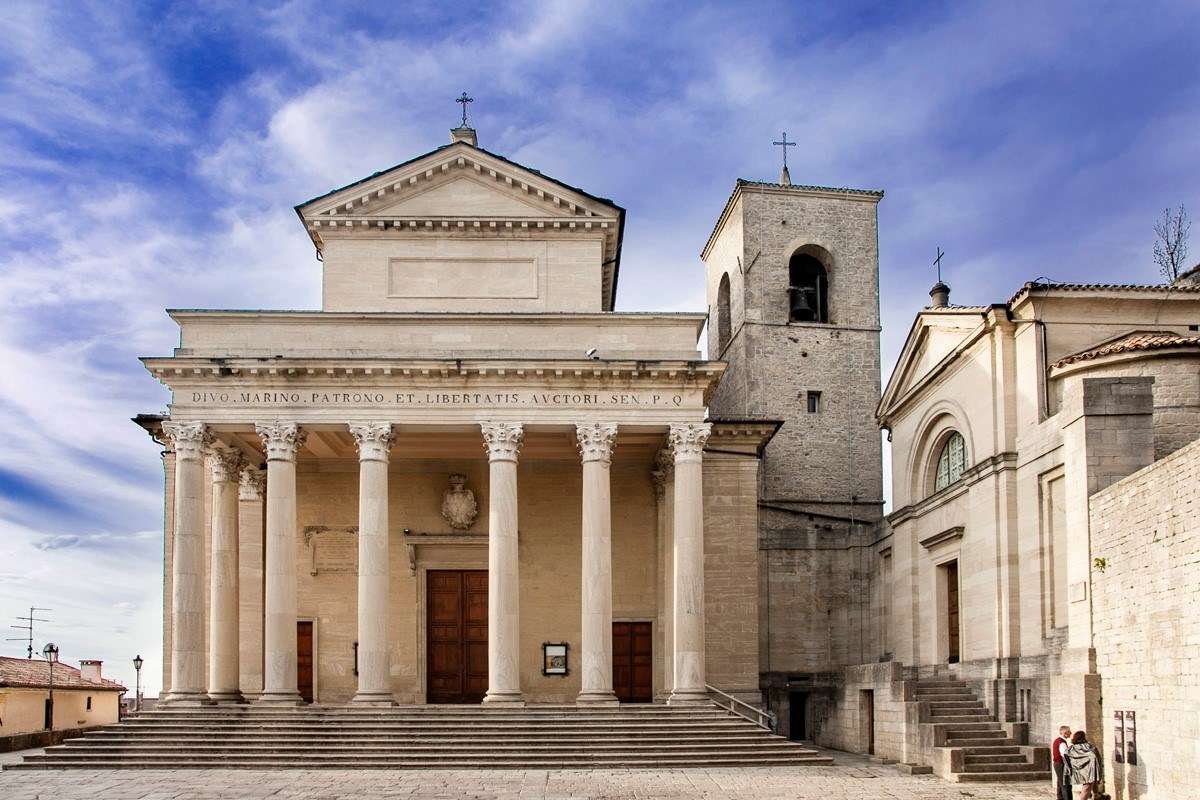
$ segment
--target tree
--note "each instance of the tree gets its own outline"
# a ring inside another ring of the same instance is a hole
[[[1191,223],[1185,207],[1181,204],[1177,210],[1164,209],[1162,217],[1154,226],[1156,241],[1153,248],[1154,259],[1167,283],[1173,283],[1185,269],[1188,250],[1188,239]]]

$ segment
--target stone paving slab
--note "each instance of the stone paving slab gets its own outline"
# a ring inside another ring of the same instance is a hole
[[[603,800],[608,798],[734,800],[855,800],[876,798],[914,800],[1048,800],[1054,796],[1049,784],[953,784],[931,776],[905,776],[892,767],[833,752],[837,763],[833,766],[631,770],[363,770],[263,771],[237,770],[7,770],[0,773],[0,798],[7,800],[89,800],[112,798],[119,800],[337,800],[376,800],[382,798],[417,798],[431,800]]]

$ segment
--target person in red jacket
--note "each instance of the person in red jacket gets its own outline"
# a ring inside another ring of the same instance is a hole
[[[1069,777],[1069,773],[1066,769],[1065,754],[1071,743],[1072,732],[1069,726],[1064,725],[1059,728],[1059,736],[1054,739],[1051,746],[1052,763],[1056,782],[1056,800],[1072,800],[1072,791]]]

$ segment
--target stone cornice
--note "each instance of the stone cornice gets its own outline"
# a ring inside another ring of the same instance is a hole
[[[965,531],[965,526],[954,526],[945,530],[927,537],[919,541],[920,545],[927,550],[932,549],[944,543],[961,539]]]
[[[347,378],[459,379],[477,377],[550,380],[612,379],[679,384],[693,382],[714,383],[727,368],[724,362],[698,360],[694,361],[583,360],[437,359],[289,358],[229,358],[177,356],[141,359],[151,374],[168,385],[189,380],[238,379],[271,377],[336,379]]]
[[[918,518],[935,509],[969,492],[972,485],[988,477],[1007,471],[1017,469],[1018,454],[1014,451],[1005,451],[978,461],[964,472],[959,480],[931,495],[894,511],[885,517],[889,524],[894,527],[914,518]]]

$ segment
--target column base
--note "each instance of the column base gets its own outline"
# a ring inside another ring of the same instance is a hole
[[[172,691],[159,699],[157,705],[162,706],[187,707],[193,707],[211,705],[212,703],[207,693],[199,691]]]
[[[304,699],[300,696],[298,692],[263,692],[254,702],[255,705],[297,706],[305,704]]]
[[[232,691],[230,692],[208,692],[208,699],[211,704],[223,705],[236,704],[246,704],[246,699],[239,691]]]
[[[616,706],[620,703],[613,692],[582,692],[577,697],[576,704],[583,706]]]
[[[390,693],[384,692],[359,692],[351,699],[351,704],[357,706],[384,707],[392,707],[397,705],[396,701]]]
[[[667,705],[712,705],[712,701],[706,692],[702,691],[695,691],[677,690],[672,692],[671,696],[667,700]]]
[[[503,707],[524,707],[526,704],[522,694],[520,692],[502,693],[489,691],[483,699],[482,704],[490,706]]]

